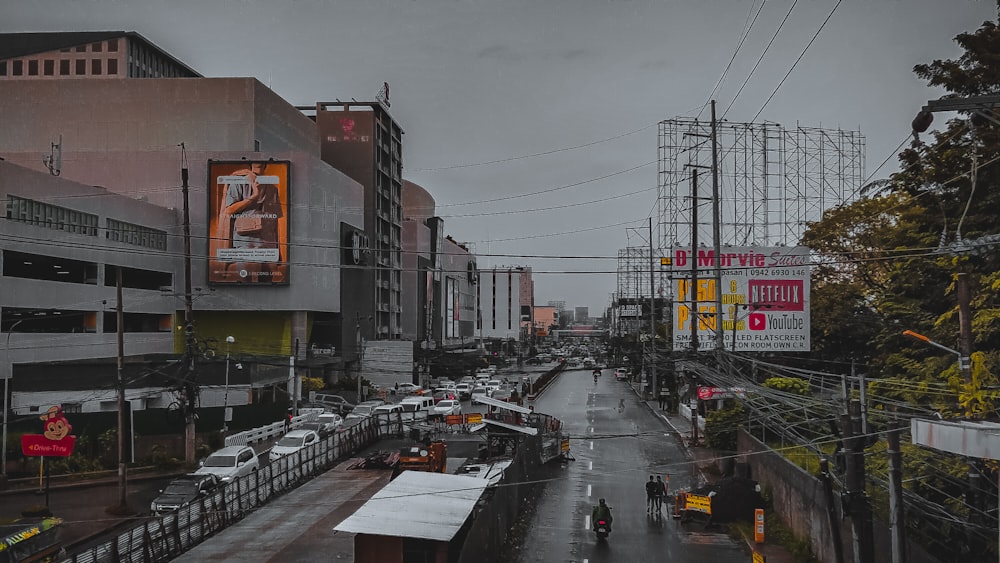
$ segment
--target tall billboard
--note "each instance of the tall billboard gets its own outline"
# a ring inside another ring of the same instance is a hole
[[[289,283],[288,227],[290,164],[286,161],[241,161],[231,162],[209,161],[208,165],[209,223],[208,283],[213,284],[272,285]]]
[[[739,351],[810,351],[809,291],[810,287],[809,249],[805,247],[723,247],[718,258],[722,282],[717,286],[715,277],[716,257],[713,249],[699,248],[695,256],[690,249],[673,249],[670,271],[675,298],[673,306],[673,344],[675,350],[691,349],[693,334],[697,336],[698,349],[716,349],[716,322],[721,322],[723,349]],[[722,311],[717,315],[716,306],[721,299]],[[693,283],[693,267],[698,281]]]

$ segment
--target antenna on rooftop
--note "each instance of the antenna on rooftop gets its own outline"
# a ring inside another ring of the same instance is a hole
[[[60,133],[58,143],[50,143],[50,154],[47,156],[43,156],[43,163],[49,171],[52,176],[59,176],[61,172],[62,136]]]

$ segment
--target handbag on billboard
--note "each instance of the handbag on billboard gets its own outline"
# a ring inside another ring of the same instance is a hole
[[[262,229],[262,220],[260,215],[242,215],[235,218],[234,227],[236,234],[243,236],[247,236],[258,235]]]

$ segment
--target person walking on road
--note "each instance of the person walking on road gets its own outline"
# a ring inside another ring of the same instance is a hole
[[[645,485],[646,492],[647,496],[647,513],[652,513],[655,505],[655,499],[656,495],[657,487],[654,476],[650,474],[649,481]]]
[[[658,398],[659,408],[661,411],[665,409],[665,406],[667,397],[665,393],[665,390],[661,390],[659,395]]]
[[[662,504],[667,492],[665,484],[661,476],[656,476],[656,489],[655,493],[656,501],[656,509],[657,513],[661,513]]]

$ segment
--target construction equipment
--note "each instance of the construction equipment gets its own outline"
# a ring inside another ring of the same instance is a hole
[[[400,448],[399,460],[394,473],[398,474],[406,470],[446,473],[446,445],[444,441],[436,440],[427,445],[421,444]]]

